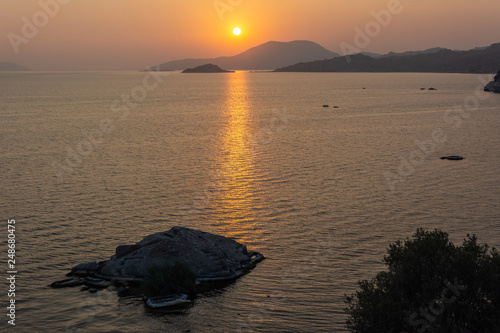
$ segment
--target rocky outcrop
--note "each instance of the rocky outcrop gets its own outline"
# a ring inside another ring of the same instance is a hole
[[[212,64],[204,64],[206,65],[197,66],[199,67],[185,69],[182,73],[234,73],[234,71],[231,71],[225,70],[216,65]]]
[[[500,71],[498,71],[496,77],[495,75],[494,81],[491,81],[485,86],[484,91],[500,93]]]
[[[168,231],[157,233],[148,236],[134,245],[121,245],[116,248],[116,254],[111,259],[97,263],[93,262],[78,265],[73,268],[71,274],[82,276],[92,276],[107,280],[138,281],[143,280],[148,268],[157,265],[173,264],[177,262],[184,264],[193,272],[198,282],[209,281],[220,281],[234,279],[244,274],[250,269],[254,267],[256,263],[264,258],[260,253],[247,251],[247,247],[232,239],[222,236],[182,227],[174,227]]]

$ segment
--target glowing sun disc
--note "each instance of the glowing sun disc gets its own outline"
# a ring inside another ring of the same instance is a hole
[[[233,30],[233,34],[237,36],[241,34],[242,31],[241,30],[239,27],[235,27]]]

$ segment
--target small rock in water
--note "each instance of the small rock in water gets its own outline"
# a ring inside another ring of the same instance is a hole
[[[463,160],[464,158],[460,156],[444,156],[446,157],[442,157],[439,159],[446,160],[444,159],[449,160]]]
[[[498,71],[496,76],[494,77],[494,81],[490,81],[484,88],[484,91],[489,92],[491,92],[500,93],[500,71]]]

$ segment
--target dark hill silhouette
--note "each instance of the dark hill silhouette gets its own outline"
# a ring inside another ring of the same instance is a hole
[[[445,48],[435,47],[436,48],[432,48],[421,51],[408,51],[399,53],[391,52],[387,53],[389,54],[381,55],[380,57],[402,56],[410,56],[422,54],[432,54],[437,53],[441,51],[445,51],[450,50]]]
[[[196,67],[204,64],[211,63],[227,69],[236,70],[273,70],[279,67],[291,65],[296,63],[324,59],[328,59],[340,56],[336,53],[332,52],[313,42],[309,41],[301,41],[281,42],[271,41],[249,49],[235,56],[199,59],[187,59],[171,61],[147,68],[146,70],[158,70],[162,71],[171,70],[182,70],[188,68]]]
[[[228,71],[223,69],[216,65],[212,64],[204,64],[206,65],[197,66],[199,67],[185,69],[182,73],[232,73],[235,71]]]
[[[436,53],[442,50],[446,50],[448,49],[437,47],[433,48],[432,48],[421,51],[407,51],[399,53],[394,52],[390,52],[386,54],[380,54],[369,52],[361,52],[360,54],[366,55],[371,57],[374,58],[381,58],[393,56],[405,56],[421,54],[427,54]]]
[[[29,69],[20,65],[16,64],[17,63],[12,63],[0,62],[0,71],[28,71]]]
[[[421,53],[413,55],[388,55],[376,59],[362,54],[339,57],[327,60],[298,63],[294,65],[276,69],[275,72],[425,72],[448,73],[495,73],[500,67],[500,43],[496,43],[486,48],[478,48],[467,51],[455,51],[443,49],[433,53]]]

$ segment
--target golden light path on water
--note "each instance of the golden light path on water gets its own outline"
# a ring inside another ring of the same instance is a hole
[[[253,136],[251,105],[248,93],[247,80],[247,72],[238,72],[227,75],[227,89],[224,113],[222,117],[224,123],[220,137],[220,147],[216,163],[217,167],[212,178],[217,179],[215,200],[211,201],[209,208],[214,211],[212,223],[226,236],[233,237],[244,243],[251,243],[256,236],[256,226],[255,211],[258,207],[255,201],[256,178],[255,165],[255,153],[256,145]]]

